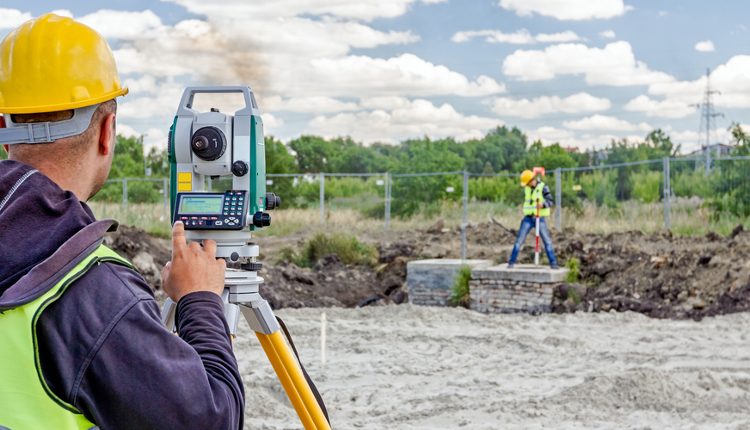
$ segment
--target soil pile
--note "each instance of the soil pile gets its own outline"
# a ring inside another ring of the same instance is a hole
[[[647,235],[637,231],[599,235],[566,230],[565,234],[552,234],[559,260],[563,263],[574,257],[580,261],[580,277],[577,283],[558,285],[554,309],[558,312],[629,310],[660,318],[694,318],[750,310],[750,233],[739,226],[726,238],[711,232],[703,237],[674,237],[670,233]],[[374,304],[402,303],[407,300],[405,284],[407,261],[416,259],[456,257],[460,246],[459,230],[440,227],[423,230],[389,232],[373,238],[359,238],[375,245],[379,252],[378,265],[344,265],[335,254],[324,256],[311,268],[301,268],[291,263],[276,263],[278,250],[285,246],[299,246],[305,237],[262,237],[264,267],[259,274],[265,279],[260,292],[275,308],[340,306],[350,307]],[[170,256],[169,241],[151,237],[140,230],[123,226],[107,239],[107,244],[131,259],[153,286],[160,288],[159,272]],[[507,261],[516,231],[493,222],[469,226],[467,230],[469,257]],[[520,256],[521,262],[532,262],[533,250],[530,237]]]
[[[674,237],[669,233],[647,236],[637,232],[618,233],[604,236],[588,235],[577,235],[561,241],[563,262],[570,257],[577,257],[581,263],[581,280],[586,287],[576,287],[579,300],[568,301],[561,310],[567,310],[573,303],[577,309],[606,311],[610,309],[621,311],[630,310],[646,314],[653,317],[692,318],[750,310],[750,234],[739,226],[728,237],[721,237],[712,232],[704,237]],[[567,294],[558,294],[559,299],[567,299]]]
[[[726,238],[712,232],[702,237],[675,237],[669,232],[651,235],[633,231],[604,235],[576,232],[569,228],[562,234],[553,234],[553,241],[559,260],[563,263],[574,257],[580,261],[580,275],[578,283],[558,285],[554,308],[557,312],[629,310],[660,318],[695,318],[750,310],[750,233],[739,224]],[[507,261],[517,231],[494,222],[468,226],[469,258],[493,258],[499,262]],[[437,244],[450,243],[449,236],[456,236],[456,232],[426,233],[420,242],[426,245],[417,249],[417,253],[437,259],[449,250]],[[520,261],[531,263],[533,259],[532,237],[520,254]]]
[[[104,239],[104,243],[132,262],[151,287],[157,290],[161,290],[161,270],[171,258],[171,245],[169,241],[151,236],[142,230],[137,228],[120,225],[116,231],[108,234]]]

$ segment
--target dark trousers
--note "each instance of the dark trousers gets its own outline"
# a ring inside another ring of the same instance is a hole
[[[514,246],[508,264],[515,264],[517,260],[520,250],[524,243],[529,232],[535,228],[535,223],[536,221],[534,216],[525,216],[522,220]],[[550,265],[553,266],[557,265],[557,259],[554,251],[550,234],[547,225],[545,217],[541,217],[539,221],[539,231]]]

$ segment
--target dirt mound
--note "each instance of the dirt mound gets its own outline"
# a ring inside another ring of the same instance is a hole
[[[350,307],[371,304],[403,303],[407,298],[405,286],[406,272],[406,256],[412,255],[411,245],[397,244],[392,247],[382,247],[379,265],[375,267],[343,264],[336,255],[328,255],[319,260],[312,269],[298,267],[287,263],[276,265],[272,264],[273,256],[268,256],[260,273],[265,280],[260,289],[261,294],[269,301],[273,308],[323,307],[327,306]],[[152,237],[142,230],[126,226],[120,226],[118,230],[105,236],[105,244],[129,259],[136,267],[150,285],[161,295],[161,269],[171,257],[170,244],[168,240]]]
[[[109,234],[105,236],[104,243],[131,261],[153,289],[161,289],[161,270],[171,257],[171,250],[169,241],[151,236],[142,230],[137,228],[120,225],[117,231]]]
[[[750,266],[747,261],[750,256],[750,235],[740,227],[724,238],[712,232],[704,237],[676,238],[669,234],[646,236],[638,232],[627,232],[603,236],[589,235],[575,235],[561,240],[561,256],[564,261],[571,257],[577,257],[581,262],[581,280],[588,285],[581,301],[593,311],[614,309],[620,311],[630,310],[656,317],[699,318],[706,316],[742,311],[750,309]]]
[[[673,237],[670,233],[647,235],[636,231],[603,235],[579,233],[571,230],[552,236],[560,261],[565,262],[574,257],[580,261],[580,278],[577,284],[563,284],[556,288],[554,309],[558,312],[629,310],[660,318],[694,318],[750,310],[750,233],[739,226],[726,237],[711,232],[703,237]],[[290,238],[263,237],[264,267],[260,274],[266,279],[260,291],[274,308],[334,306],[352,307],[373,304],[402,303],[408,299],[405,284],[407,262],[414,259],[456,257],[459,244],[458,230],[441,227],[422,230],[390,232],[368,241],[378,246],[379,262],[375,267],[343,264],[336,255],[324,256],[311,268],[302,268],[290,263],[274,264],[279,249],[290,244]],[[152,237],[137,229],[123,226],[107,238],[107,244],[131,259],[154,288],[160,288],[159,271],[170,257],[169,241]],[[468,226],[467,230],[469,258],[485,258],[505,262],[515,237],[514,231],[495,222]],[[531,262],[533,250],[528,245],[521,253],[520,262]]]

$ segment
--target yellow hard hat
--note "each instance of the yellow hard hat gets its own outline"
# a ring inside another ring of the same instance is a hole
[[[128,89],[121,86],[112,52],[104,38],[91,28],[72,19],[49,13],[24,23],[5,37],[0,44],[0,113],[16,114],[49,112],[79,108],[94,105],[127,94]]]
[[[522,187],[527,185],[533,178],[534,180],[534,173],[530,170],[525,170],[521,173],[520,178],[520,182]]]

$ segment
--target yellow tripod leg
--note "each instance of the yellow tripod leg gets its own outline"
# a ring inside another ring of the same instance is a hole
[[[304,376],[296,359],[279,331],[268,334],[255,332],[281,383],[306,430],[330,430],[330,426],[308,383]]]

